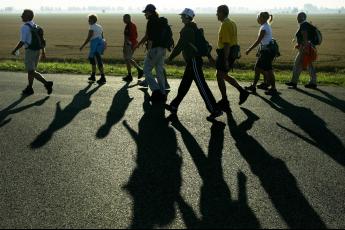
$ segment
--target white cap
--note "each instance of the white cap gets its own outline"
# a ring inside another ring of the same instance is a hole
[[[193,10],[188,8],[185,8],[181,14],[180,12],[180,15],[184,15],[188,16],[192,18],[194,18],[195,14]]]

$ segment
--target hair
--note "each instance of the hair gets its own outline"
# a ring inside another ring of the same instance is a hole
[[[89,19],[96,23],[98,20],[98,19],[97,15],[93,14],[91,14],[87,17],[89,17]]]
[[[273,20],[273,15],[272,15],[267,12],[261,12],[259,15],[259,17],[263,19],[264,21],[270,23],[268,24],[272,24]]]
[[[305,12],[300,12],[298,15],[298,16],[303,18],[305,21],[307,18],[307,16]]]
[[[222,14],[223,12],[225,16],[228,16],[229,14],[229,9],[227,5],[220,5],[218,8],[218,10],[222,12]]]
[[[23,12],[23,14],[26,14],[29,18],[29,20],[32,20],[34,17],[34,12],[33,11],[29,9],[25,9]]]
[[[127,19],[131,20],[131,16],[128,14],[126,14],[122,17],[125,18],[129,18]]]

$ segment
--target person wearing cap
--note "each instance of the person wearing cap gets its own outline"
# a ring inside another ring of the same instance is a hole
[[[230,20],[229,15],[229,9],[227,5],[222,5],[217,8],[217,15],[218,19],[221,23],[218,36],[218,44],[217,53],[218,55],[216,60],[217,78],[218,84],[222,97],[222,99],[218,102],[218,106],[224,111],[230,111],[229,102],[227,96],[225,81],[226,81],[237,89],[240,93],[240,97],[239,104],[243,104],[248,98],[249,94],[246,90],[242,88],[234,78],[228,74],[233,67],[235,60],[230,54],[230,50],[232,46],[238,45],[237,32],[237,27],[234,21]]]
[[[160,38],[161,33],[160,32],[162,29],[158,13],[156,12],[156,8],[153,4],[148,4],[145,8],[143,12],[147,20],[148,20],[146,30],[145,36],[141,40],[134,48],[134,50],[140,46],[146,43],[147,45],[147,53],[144,62],[144,67],[143,69],[145,77],[145,80],[152,92],[150,100],[153,101],[166,101],[166,83],[164,73],[164,62],[166,50],[161,43]],[[153,68],[155,67],[158,83],[152,73]]]
[[[185,61],[186,65],[184,74],[178,90],[178,93],[176,97],[171,103],[166,105],[166,109],[172,113],[171,118],[177,115],[178,108],[180,104],[188,92],[190,88],[193,81],[194,80],[203,99],[211,115],[207,117],[207,120],[212,121],[217,117],[222,115],[222,111],[220,111],[217,107],[216,101],[212,93],[205,80],[202,68],[203,64],[202,57],[198,53],[196,49],[196,32],[198,29],[196,24],[193,20],[195,16],[193,10],[187,8],[180,14],[184,26],[180,32],[180,38],[177,44],[168,59],[169,63],[177,56],[182,52],[183,57]]]

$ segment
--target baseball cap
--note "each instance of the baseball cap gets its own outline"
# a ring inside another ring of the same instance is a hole
[[[188,8],[185,8],[182,13],[179,14],[181,15],[185,15],[191,18],[194,18],[195,16],[195,14],[193,10]]]
[[[148,4],[143,11],[143,13],[150,12],[155,12],[156,11],[156,7],[152,4]]]

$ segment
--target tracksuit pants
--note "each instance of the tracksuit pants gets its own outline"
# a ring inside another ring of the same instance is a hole
[[[170,105],[176,108],[178,108],[180,104],[188,92],[190,88],[193,81],[194,80],[201,95],[204,101],[209,112],[212,113],[216,112],[218,110],[217,108],[216,101],[212,93],[205,80],[202,68],[203,64],[203,61],[201,57],[196,57],[187,62],[182,80],[180,84],[176,98],[172,101]]]

